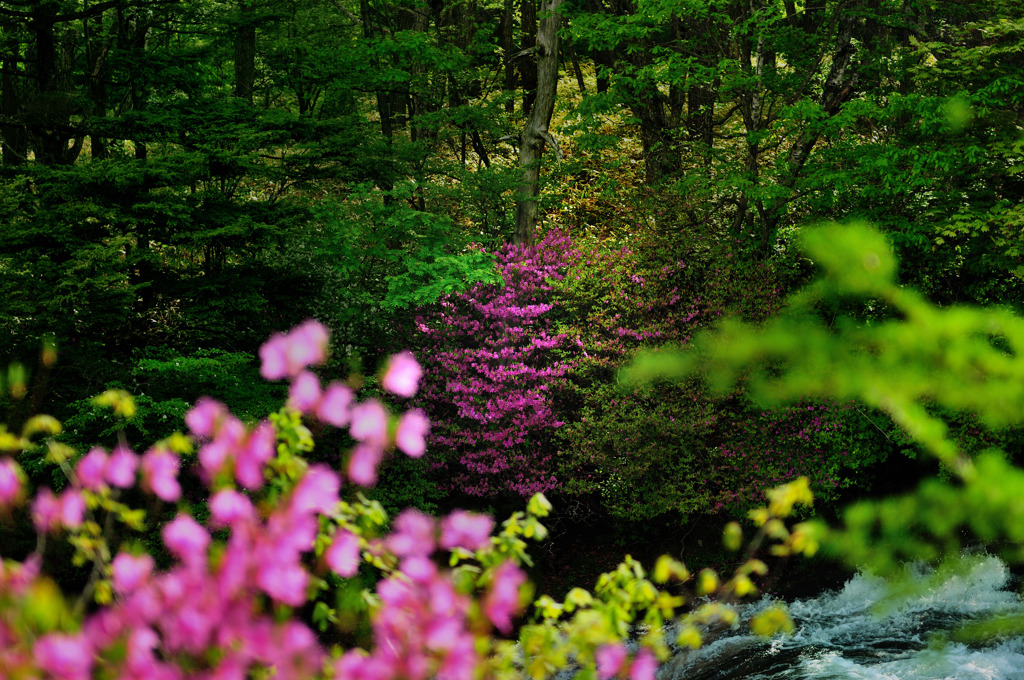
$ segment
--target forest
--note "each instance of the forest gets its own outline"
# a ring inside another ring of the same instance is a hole
[[[0,3],[0,445],[0,676],[15,678],[356,677],[367,680],[546,676],[572,662],[592,677],[649,680],[671,647],[698,647],[709,623],[735,619],[731,605],[760,592],[815,593],[867,564],[884,573],[909,560],[936,560],[984,543],[1012,564],[1022,561],[1024,398],[1024,6],[1010,0],[307,0],[6,0]],[[653,629],[687,611],[677,640],[648,635],[638,649],[621,643],[641,622]],[[792,626],[782,608],[767,608],[748,623],[765,636]],[[212,614],[189,614],[170,589],[202,591]],[[161,624],[153,606],[181,617]]]

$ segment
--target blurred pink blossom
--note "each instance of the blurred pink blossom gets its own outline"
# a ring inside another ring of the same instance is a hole
[[[387,543],[389,550],[398,556],[425,555],[431,554],[435,549],[436,522],[433,518],[415,509],[410,508],[403,511],[395,518],[393,532],[389,537]]]
[[[361,486],[370,487],[377,482],[377,468],[383,456],[383,450],[379,444],[369,442],[365,442],[356,445],[352,451],[348,466],[348,476],[351,481]]]
[[[180,463],[178,456],[169,450],[158,448],[152,448],[143,455],[141,463],[143,486],[160,499],[167,502],[175,502],[181,497],[181,489],[177,478],[179,473]]]
[[[278,333],[272,336],[259,350],[261,361],[261,375],[268,380],[275,380],[287,377],[295,377],[308,366],[322,364],[326,357],[329,335],[327,329],[316,320],[308,320],[286,334]]]
[[[618,674],[622,667],[626,657],[626,648],[622,643],[608,645],[603,645],[596,650],[595,655],[595,660],[597,668],[597,672],[599,680],[606,680]]]
[[[487,616],[500,631],[508,633],[512,626],[511,617],[519,611],[520,606],[519,589],[526,581],[526,575],[512,562],[504,562],[495,572],[493,582],[484,600],[484,609]]]
[[[210,537],[206,530],[189,515],[179,514],[174,520],[163,528],[162,533],[163,540],[169,551],[187,565],[197,565],[206,559],[206,550],[210,542]]]
[[[3,457],[0,461],[0,509],[14,505],[20,497],[22,492],[22,487],[20,477],[20,468],[12,458],[8,457]]]
[[[425,437],[429,431],[430,422],[421,409],[415,409],[404,413],[399,422],[396,433],[396,446],[412,458],[419,458],[424,454],[426,449]]]
[[[337,427],[344,427],[349,421],[350,415],[349,411],[354,395],[350,388],[336,381],[330,383],[325,391],[322,399],[316,407],[316,414],[319,420]]]
[[[387,438],[387,413],[382,404],[374,399],[370,399],[355,406],[351,412],[351,423],[349,429],[350,435],[355,439],[362,442],[378,442],[383,443]]]
[[[655,676],[658,666],[657,661],[652,651],[646,648],[642,648],[636,654],[630,668],[630,680],[655,680]]]
[[[406,351],[391,356],[388,363],[382,382],[384,389],[394,394],[405,397],[413,397],[417,391],[419,380],[422,374],[422,369],[412,354]]]
[[[361,559],[359,538],[346,529],[339,529],[336,533],[330,546],[325,554],[325,558],[328,565],[334,572],[343,577],[352,577],[357,573]]]
[[[199,397],[193,407],[185,414],[185,422],[194,436],[200,438],[212,437],[219,427],[220,423],[228,413],[226,406],[220,402],[209,397]]]
[[[209,503],[211,518],[211,526],[218,527],[231,526],[239,522],[246,522],[255,519],[255,509],[247,496],[232,489],[222,489],[213,495]]]
[[[113,451],[106,462],[104,473],[106,480],[113,486],[124,488],[129,488],[135,484],[135,476],[138,465],[138,456],[126,446],[118,446]]]
[[[92,677],[93,655],[91,646],[83,634],[72,635],[49,633],[38,639],[34,646],[34,655],[42,669],[54,680],[88,680]]]
[[[59,525],[61,510],[60,503],[50,488],[43,488],[39,490],[31,505],[31,514],[34,526],[39,533],[48,533],[57,529]]]
[[[99,491],[105,484],[104,473],[108,458],[107,452],[99,447],[94,447],[76,464],[76,474],[78,482],[83,488],[93,491]]]
[[[339,502],[340,480],[337,474],[324,465],[317,464],[310,467],[294,489],[292,497],[292,510],[299,513],[314,512],[327,515],[333,514]]]
[[[322,394],[319,377],[307,370],[303,370],[292,380],[289,390],[287,405],[298,410],[303,413],[309,413],[315,410],[321,400]]]
[[[60,506],[60,520],[63,525],[68,528],[75,528],[81,525],[84,519],[86,507],[85,501],[80,492],[74,489],[66,489],[59,498]]]
[[[154,559],[147,554],[136,556],[125,553],[119,553],[114,559],[111,564],[113,588],[115,592],[122,596],[130,594],[136,590],[148,580],[154,567]]]
[[[473,514],[462,510],[456,510],[442,520],[440,546],[445,549],[464,548],[471,551],[483,549],[490,544],[490,535],[494,525],[493,519],[486,515]]]

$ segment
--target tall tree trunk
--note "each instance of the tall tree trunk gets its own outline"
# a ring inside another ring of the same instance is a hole
[[[0,83],[0,98],[2,98],[2,113],[5,121],[0,130],[3,137],[2,152],[2,165],[11,166],[21,165],[27,162],[28,146],[23,122],[22,101],[22,87],[18,81],[18,66],[20,54],[20,44],[16,38],[10,38],[2,63],[2,83]]]
[[[535,60],[529,56],[521,59],[519,65],[521,86],[523,90],[523,110],[528,116],[532,109],[538,85],[538,73],[540,57]],[[528,52],[537,46],[537,9],[536,0],[522,0],[521,5],[522,35],[522,52]]]
[[[548,130],[553,112],[558,80],[559,39],[558,34],[561,16],[557,11],[565,0],[544,0],[543,13],[536,39],[537,86],[535,98],[520,136],[519,158],[522,174],[516,200],[516,223],[513,238],[514,244],[533,244],[538,219],[539,173],[545,145],[550,144],[558,153],[559,147]]]
[[[235,81],[234,96],[252,103],[256,71],[255,65],[256,49],[256,24],[252,16],[253,8],[250,0],[240,0],[238,7],[238,23],[235,29],[234,44],[234,67]]]

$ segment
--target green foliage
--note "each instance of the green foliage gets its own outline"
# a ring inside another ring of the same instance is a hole
[[[589,239],[577,240],[580,254],[556,288],[561,332],[572,338],[566,350],[577,364],[557,397],[564,426],[558,430],[560,474],[566,494],[593,499],[601,511],[623,520],[644,521],[658,516],[728,512],[739,514],[762,501],[764,489],[804,474],[812,476],[815,490],[825,500],[834,499],[838,485],[855,485],[854,470],[884,458],[885,450],[869,454],[861,442],[852,441],[865,433],[843,425],[851,414],[829,409],[827,424],[803,422],[806,411],[762,412],[737,406],[735,400],[716,398],[695,381],[633,388],[623,393],[615,384],[614,374],[636,351],[668,341],[685,343],[693,333],[716,322],[726,308],[758,321],[769,316],[779,303],[771,271],[739,262],[734,269],[721,268],[705,248],[673,245],[660,238],[638,236],[619,247]],[[714,254],[727,260],[737,253],[722,246]],[[784,434],[782,423],[796,424]]]
[[[397,456],[386,460],[380,467],[378,484],[365,492],[368,498],[380,503],[389,516],[394,516],[406,508],[414,508],[430,514],[436,514],[448,496],[438,485],[423,461]]]
[[[1021,383],[1022,366],[1015,356],[1024,346],[1024,323],[1009,310],[957,306],[938,310],[912,290],[898,287],[892,279],[894,260],[885,241],[864,225],[832,226],[809,231],[804,241],[808,256],[824,266],[823,277],[793,296],[784,313],[758,328],[734,319],[725,321],[715,334],[694,338],[694,351],[683,357],[672,355],[664,369],[672,375],[687,375],[699,369],[717,391],[729,390],[741,377],[752,398],[763,404],[777,404],[808,396],[859,400],[888,414],[894,421],[953,470],[968,465],[959,458],[957,447],[947,436],[947,426],[925,408],[931,404],[955,410],[972,410],[991,428],[1018,423],[1024,401]],[[848,297],[867,294],[886,306],[893,316],[867,325],[845,316],[832,317],[833,306]],[[662,371],[658,355],[649,355],[636,364],[626,377],[636,378]]]
[[[476,283],[504,285],[494,265],[494,255],[478,250],[474,250],[454,255],[445,254],[445,250],[437,250],[439,243],[433,243],[405,257],[403,263],[406,270],[389,277],[388,290],[382,305],[385,310],[414,308],[434,303],[444,295],[461,292]]]
[[[915,443],[944,463],[947,477],[927,480],[914,493],[873,501],[860,501],[845,510],[842,527],[830,530],[819,520],[801,526],[833,556],[891,575],[906,561],[953,559],[966,546],[980,541],[1017,563],[1024,559],[1019,547],[1024,535],[1024,524],[1019,499],[1024,491],[1024,473],[996,450],[970,457],[963,438],[954,437],[942,415],[951,412],[975,413],[982,424],[995,429],[1021,424],[1024,398],[1021,388],[1024,320],[1005,309],[958,306],[938,309],[915,292],[893,283],[894,261],[884,240],[866,225],[826,226],[808,232],[802,242],[808,256],[822,265],[822,276],[808,287],[793,294],[786,311],[759,328],[733,319],[715,331],[695,336],[690,352],[647,354],[623,374],[627,380],[688,376],[699,372],[720,390],[741,381],[759,403],[775,405],[810,396],[855,399],[887,413]],[[867,295],[884,304],[890,314],[868,322],[834,312],[839,301]]]

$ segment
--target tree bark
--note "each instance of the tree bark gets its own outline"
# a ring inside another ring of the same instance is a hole
[[[537,69],[537,84],[536,95],[520,136],[519,157],[522,174],[516,201],[516,223],[513,238],[514,243],[528,245],[533,243],[538,219],[539,173],[545,145],[550,144],[560,155],[558,146],[548,129],[553,112],[558,81],[559,35],[560,15],[558,11],[564,0],[545,0],[542,9],[543,13],[537,33],[536,43]]]
[[[2,111],[5,123],[0,130],[3,136],[2,154],[3,166],[18,166],[27,163],[28,145],[22,118],[22,88],[18,81],[18,66],[20,54],[20,44],[16,38],[10,38],[3,58],[2,91],[0,95],[2,99]]]
[[[539,59],[535,62],[532,58],[524,57],[519,62],[520,81],[523,92],[523,112],[528,116],[532,109],[538,85],[539,73]],[[521,7],[522,51],[525,53],[531,51],[537,44],[538,27],[537,22],[537,0],[522,0]]]
[[[256,25],[252,18],[252,4],[247,0],[240,0],[238,8],[238,24],[235,29],[234,44],[234,63],[235,83],[234,96],[243,99],[251,104],[253,100],[256,70],[255,66],[256,48]]]

